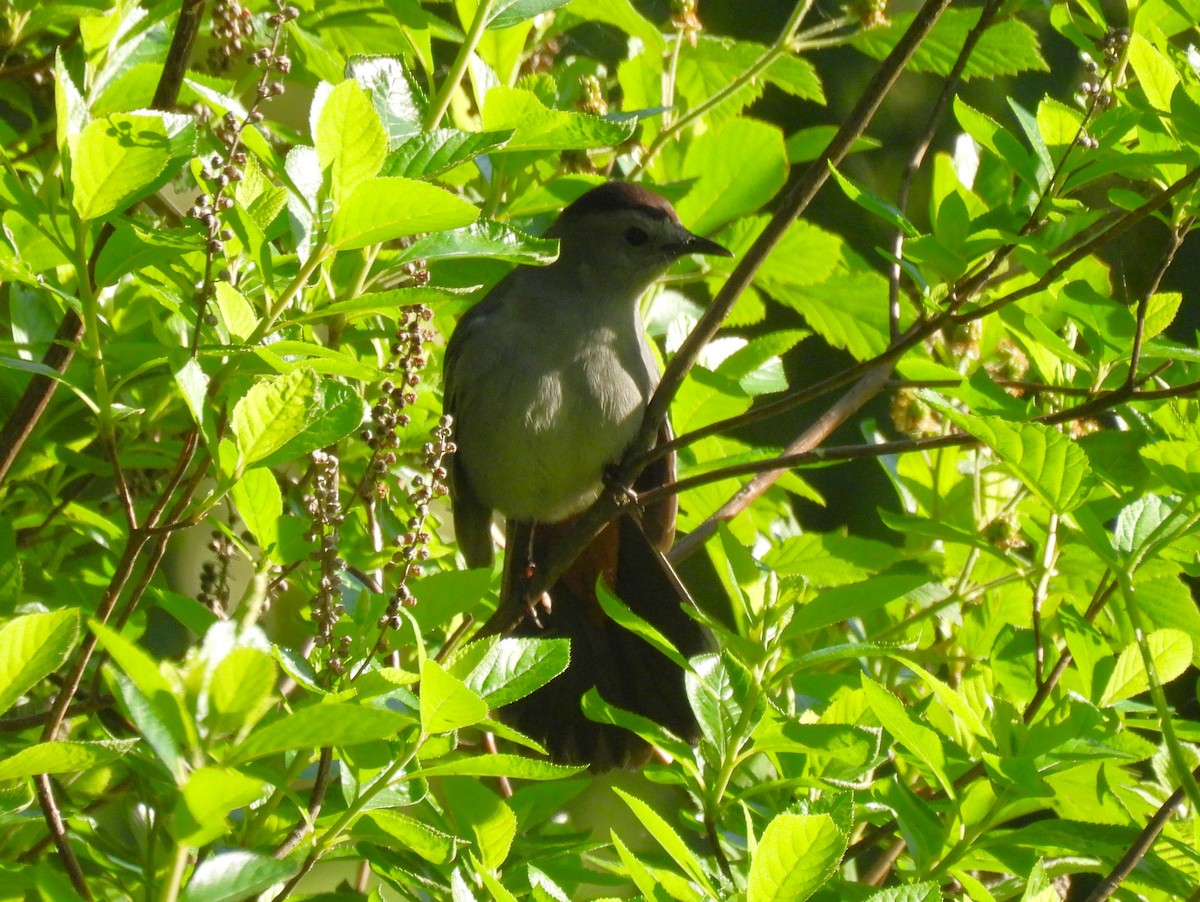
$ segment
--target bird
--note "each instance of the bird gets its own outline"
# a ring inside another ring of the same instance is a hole
[[[677,259],[692,254],[731,256],[722,245],[687,230],[667,199],[640,184],[614,180],[595,186],[566,207],[546,234],[559,240],[559,256],[547,266],[517,266],[460,319],[444,354],[444,410],[451,420],[455,446],[449,478],[455,537],[468,567],[493,565],[492,515],[505,517],[505,557],[500,610],[552,556],[578,516],[606,490],[607,479],[639,432],[660,375],[640,321],[640,299]],[[677,501],[673,495],[640,511],[635,504],[601,531],[534,608],[512,625],[493,618],[480,632],[570,640],[570,665],[547,685],[499,711],[503,719],[544,746],[554,762],[587,765],[594,772],[645,765],[654,750],[633,732],[586,718],[579,701],[594,686],[608,703],[654,720],[688,742],[696,743],[700,732],[687,698],[683,669],[649,644],[607,617],[596,598],[596,581],[600,577],[630,610],[657,628],[686,657],[712,650],[712,635],[686,612],[694,603],[664,557],[674,538]],[[667,453],[645,468],[632,487],[633,494],[674,481],[675,457]],[[657,442],[670,440],[669,424],[662,424]]]

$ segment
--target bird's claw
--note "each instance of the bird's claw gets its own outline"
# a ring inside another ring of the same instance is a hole
[[[619,477],[618,469],[615,465],[606,468],[602,477],[603,484],[613,496],[618,504],[630,504],[635,505],[639,503],[639,496],[631,487],[625,484]]]

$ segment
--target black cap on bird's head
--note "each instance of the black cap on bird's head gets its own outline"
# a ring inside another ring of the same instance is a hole
[[[670,202],[660,195],[641,185],[619,181],[609,181],[589,190],[564,209],[558,220],[548,234],[558,238],[575,229],[575,224],[600,216],[608,218],[631,216],[642,218],[648,224],[658,224],[658,230],[670,237],[658,249],[668,257],[679,257],[691,254],[732,256],[731,252],[719,244],[687,230]],[[625,236],[628,243],[635,246],[649,241],[650,237],[647,229],[634,224],[626,227]]]

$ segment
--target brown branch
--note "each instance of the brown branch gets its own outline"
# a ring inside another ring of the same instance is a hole
[[[953,66],[947,77],[930,113],[925,132],[918,141],[901,176],[897,197],[897,209],[906,214],[913,182],[936,135],[951,101],[956,94],[966,67],[977,43],[992,24],[1004,0],[989,0],[982,9],[978,21],[968,34]],[[893,241],[892,253],[893,261],[889,269],[889,293],[888,304],[890,337],[893,344],[900,336],[900,313],[899,298],[905,235],[903,229],[898,228]]]
[[[42,416],[58,385],[58,378],[39,373],[34,374],[13,411],[0,431],[0,485],[4,481],[18,454]],[[153,108],[167,112],[176,103],[191,51],[202,20],[205,0],[184,0],[170,50],[154,96]],[[60,377],[66,373],[84,333],[84,324],[78,313],[70,309],[65,315],[50,347],[43,357],[42,364]],[[99,256],[114,231],[114,226],[109,222],[102,226],[88,261],[87,278],[94,283],[94,269]]]
[[[757,475],[742,487],[719,509],[675,545],[669,553],[669,560],[679,561],[699,549],[716,531],[720,523],[730,520],[742,512],[768,489],[788,468],[788,464],[778,465],[791,458],[822,454],[819,446],[829,435],[880,391],[890,376],[892,367],[890,362],[878,366],[866,375],[795,440],[791,443],[777,461],[757,462],[774,465],[754,469]]]
[[[49,774],[38,774],[34,779],[39,802],[60,859],[77,893],[84,899],[90,902],[93,898],[81,868],[67,839],[66,826],[53,795],[51,782]]]
[[[1180,248],[1189,229],[1194,222],[1194,218],[1190,218],[1172,230],[1171,237],[1162,255],[1149,284],[1139,298],[1135,316],[1135,332],[1131,349],[1128,377],[1129,384],[1135,384],[1144,340],[1146,318],[1150,299],[1157,292],[1161,282]]]
[[[274,855],[276,859],[282,860],[295,850],[311,830],[322,808],[325,795],[330,781],[332,758],[332,748],[326,747],[321,749],[318,769],[310,795],[307,811],[309,816],[299,822],[275,851]],[[305,873],[303,869],[296,875],[297,879]]]
[[[740,296],[750,284],[755,274],[798,216],[802,214],[829,176],[830,168],[841,161],[864,132],[910,59],[949,4],[950,0],[926,0],[906,31],[882,63],[854,109],[825,149],[805,170],[797,184],[785,195],[779,207],[671,360],[648,407],[634,453],[643,453],[654,444],[671,402],[705,346],[711,341]],[[636,475],[626,464],[621,473],[630,485]]]
[[[882,63],[858,103],[821,155],[811,163],[793,189],[784,196],[779,208],[671,360],[646,411],[640,434],[622,460],[616,483],[631,486],[646,464],[646,455],[655,442],[671,402],[687,374],[776,244],[780,241],[793,221],[800,215],[829,176],[829,167],[842,159],[865,130],[913,54],[951,0],[926,0],[903,36]],[[525,598],[536,598],[557,580],[604,525],[620,513],[621,504],[612,493],[605,493],[584,513],[556,551],[554,558],[546,563],[526,586]]]
[[[639,505],[648,505],[690,489],[739,476],[752,475],[759,476],[777,474],[800,466],[879,457],[980,444],[974,436],[962,431],[939,436],[827,448],[813,447],[809,449],[789,451],[772,458],[736,464],[687,477],[639,494],[636,500]],[[1200,393],[1200,380],[1165,389],[1140,391],[1124,385],[1075,406],[1022,421],[1045,425],[1057,425],[1093,416],[1123,403],[1184,397]],[[826,429],[825,419],[837,420],[838,416],[827,411],[795,444]],[[689,544],[690,538],[699,528],[677,544],[670,554],[672,561],[695,549],[680,553],[678,549]]]
[[[1087,898],[1087,902],[1102,902],[1112,896],[1124,880],[1150,851],[1172,813],[1182,804],[1186,796],[1182,786],[1175,790],[1157,810],[1132,846],[1112,870]],[[1200,766],[1192,772],[1193,778],[1200,778]]]

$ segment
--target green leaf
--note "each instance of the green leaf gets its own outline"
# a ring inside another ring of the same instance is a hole
[[[225,281],[217,281],[215,288],[215,308],[220,317],[221,322],[234,341],[245,341],[251,336],[259,325],[259,319],[251,305],[243,295]]]
[[[832,533],[807,532],[801,535],[788,538],[772,547],[764,557],[764,563],[780,575],[801,575],[808,585],[820,587],[838,586],[860,581],[897,563],[901,557],[897,549],[885,543],[855,536]]]
[[[684,871],[691,879],[700,885],[710,898],[719,898],[720,894],[716,891],[699,860],[679,835],[671,827],[665,819],[639,798],[614,786],[613,790],[629,807],[644,827],[667,853]]]
[[[615,831],[610,831],[610,839],[619,856],[627,874],[647,902],[668,902],[672,899],[683,899],[689,902],[701,902],[702,898],[687,882],[681,880],[683,893],[679,894],[670,890],[660,882],[659,876],[653,873],[628,848]]]
[[[469,224],[477,218],[478,212],[473,206],[441,188],[411,179],[382,176],[359,183],[339,206],[334,215],[330,233],[332,246],[345,250],[369,246],[423,232],[457,228]]]
[[[118,633],[93,619],[89,625],[99,644],[109,655],[128,685],[122,687],[123,697],[135,722],[175,777],[181,776],[184,766],[179,750],[195,743],[197,739],[195,726],[183,703],[182,689],[164,676],[154,659],[142,649]]]
[[[427,658],[421,665],[421,723],[423,732],[427,734],[443,733],[472,725],[487,717],[489,710],[489,705],[465,684],[451,675],[437,663]]]
[[[263,550],[269,550],[279,542],[279,520],[283,512],[283,500],[276,477],[270,469],[264,467],[244,471],[231,490],[231,497],[245,525]]]
[[[635,119],[616,122],[585,114],[548,109],[532,91],[496,85],[486,94],[483,112],[484,131],[513,131],[513,136],[499,152],[504,153],[522,150],[580,150],[616,146],[631,137],[636,126]]]
[[[603,580],[598,580],[596,588],[597,599],[605,614],[621,627],[642,639],[685,671],[691,669],[688,661],[658,629],[632,611],[604,584]]]
[[[537,639],[505,637],[491,644],[484,656],[474,667],[464,681],[465,685],[484,700],[490,708],[498,708],[525,697],[563,672],[570,662],[570,642],[565,639]]]
[[[1142,550],[1146,542],[1155,534],[1159,527],[1173,516],[1176,508],[1171,502],[1157,495],[1147,495],[1134,501],[1122,509],[1118,515],[1112,538],[1114,548],[1128,555]]]
[[[787,637],[801,636],[852,618],[859,618],[878,610],[887,604],[910,593],[929,583],[930,575],[924,568],[910,562],[903,562],[881,574],[856,583],[826,589],[795,611],[784,632]]]
[[[239,470],[264,458],[297,436],[315,419],[317,412],[316,397],[320,383],[317,375],[310,368],[301,367],[283,376],[259,379],[234,406],[230,426],[237,443]]]
[[[703,235],[740,216],[757,212],[785,185],[788,169],[782,132],[778,128],[756,120],[734,118],[716,131],[707,132],[692,142],[687,152],[681,174],[695,181],[688,193],[676,206],[680,218],[689,229]]]
[[[692,662],[693,669],[684,675],[688,699],[703,734],[715,747],[723,760],[740,749],[760,720],[766,708],[766,701],[754,678],[746,668],[732,656],[713,654],[696,656]]]
[[[558,243],[556,239],[537,238],[505,224],[490,220],[481,219],[463,228],[428,235],[418,239],[404,251],[402,260],[421,259],[427,260],[467,257],[488,257],[517,263],[541,265],[552,262],[558,257]]]
[[[755,283],[773,295],[785,295],[797,289],[820,284],[833,275],[845,257],[843,240],[838,236],[804,220],[796,220],[791,225],[755,275]],[[758,234],[766,220],[754,217],[753,233]]]
[[[80,622],[78,610],[67,608],[56,612],[29,614],[17,617],[0,628],[0,713],[9,709],[18,699],[48,676],[65,665],[79,638]]]
[[[858,360],[867,360],[882,352],[888,345],[888,323],[886,305],[880,303],[879,298],[886,295],[886,279],[874,272],[860,271],[847,273],[838,273],[818,284],[794,288],[777,296],[777,300],[803,315],[809,326],[832,346],[845,350]]]
[[[909,222],[907,218],[899,208],[841,174],[831,162],[829,170],[847,197],[854,203],[882,219],[890,225],[904,232],[906,236],[913,237],[919,234],[919,230]]]
[[[826,126],[813,126],[799,130],[787,138],[786,143],[788,162],[793,164],[810,162],[818,158],[838,132],[837,126],[828,125]],[[848,153],[857,153],[875,150],[882,146],[881,142],[868,136],[860,136],[853,143]]]
[[[395,320],[400,314],[402,307],[413,304],[424,303],[436,309],[440,304],[460,300],[466,291],[454,289],[437,289],[425,287],[408,287],[378,292],[370,292],[345,300],[322,305],[319,309],[307,312],[290,321],[299,324],[317,322],[335,316],[345,317],[350,322],[377,316]]]
[[[666,49],[666,42],[662,34],[654,24],[637,12],[631,0],[573,0],[571,13],[584,18],[609,24],[642,41],[649,54],[660,53]]]
[[[58,150],[64,160],[68,159],[69,147],[69,140],[81,132],[89,120],[87,105],[70,75],[62,58],[62,47],[55,48],[54,63],[54,79]]]
[[[376,112],[362,87],[354,80],[347,80],[336,86],[325,96],[312,130],[314,143],[322,172],[330,174],[331,196],[339,203],[346,198],[354,187],[378,173],[386,155],[388,138]],[[322,95],[318,92],[318,103]]]
[[[358,429],[364,420],[366,404],[362,396],[351,386],[344,383],[327,379],[321,381],[314,399],[314,408],[310,411],[311,419],[302,432],[262,460],[261,466],[272,467],[296,460],[316,450],[336,443]]]
[[[398,57],[370,56],[354,56],[347,62],[346,75],[354,80],[369,93],[371,101],[386,133],[388,149],[393,149],[411,136],[420,133],[428,108],[428,98],[403,59]],[[384,173],[386,175],[403,175],[408,173]]]
[[[1200,492],[1200,442],[1192,441],[1160,441],[1141,447],[1140,453],[1152,473],[1160,479],[1171,489],[1189,497]]]
[[[140,740],[132,739],[93,742],[46,742],[33,744],[0,761],[0,781],[29,777],[39,774],[58,774],[82,772],[114,761],[136,746]]]
[[[1155,110],[1165,113],[1170,111],[1172,94],[1179,83],[1179,77],[1172,62],[1140,34],[1135,31],[1130,36],[1127,54],[1128,63],[1136,75],[1138,83],[1150,104]]]
[[[636,734],[675,759],[689,760],[693,755],[689,744],[672,733],[664,726],[644,716],[622,708],[608,702],[601,696],[596,688],[592,687],[581,698],[581,709],[587,718],[598,723],[615,725]]]
[[[506,777],[528,780],[556,780],[576,775],[587,769],[583,766],[566,766],[510,754],[488,754],[455,759],[424,767],[414,773],[413,777],[452,776],[493,777]]]
[[[786,54],[778,56],[755,77],[745,81],[743,76],[769,49],[758,43],[701,33],[694,47],[685,46],[680,53],[676,74],[676,90],[689,106],[699,104],[730,85],[735,79],[743,78],[741,89],[727,95],[715,116],[710,112],[708,117],[711,125],[719,125],[751,103],[761,94],[764,84],[769,83],[798,98],[824,103],[825,97],[820,79],[814,66],[806,58]]]
[[[350,746],[392,738],[414,722],[410,716],[389,710],[342,703],[314,704],[258,727],[245,741],[234,747],[226,759],[226,763],[233,765],[287,750]]]
[[[478,857],[485,870],[494,871],[500,867],[508,857],[517,833],[517,819],[512,810],[498,795],[476,779],[459,778],[442,780],[441,784],[448,808],[458,822],[468,827],[474,838]]]
[[[277,860],[271,857],[241,850],[232,850],[218,853],[206,859],[197,866],[180,897],[180,902],[233,902],[261,892],[292,875],[298,865],[286,860]]]
[[[493,6],[487,21],[487,28],[498,30],[508,28],[534,18],[543,13],[566,5],[572,0],[498,0]]]
[[[514,133],[510,130],[485,132],[467,132],[450,129],[437,129],[430,132],[421,132],[403,138],[395,151],[388,155],[379,174],[383,176],[395,176],[416,179],[429,179],[474,159],[478,156],[503,147]]]
[[[249,777],[235,770],[205,766],[191,772],[181,791],[182,804],[177,807],[170,823],[171,835],[182,844],[194,847],[207,845],[225,833],[228,827],[227,815],[237,809],[247,807],[262,797],[267,784],[260,780]]]
[[[454,836],[444,833],[417,819],[392,810],[376,810],[369,813],[368,817],[381,829],[394,839],[399,841],[400,847],[413,852],[433,864],[444,865],[454,860],[459,844],[466,844]]]
[[[1175,679],[1187,670],[1192,660],[1192,642],[1186,633],[1172,629],[1154,630],[1144,638],[1160,683],[1164,685]],[[1117,702],[1130,698],[1148,690],[1149,681],[1141,651],[1136,642],[1126,647],[1119,656],[1099,702],[1101,707],[1107,707]]]
[[[991,118],[971,107],[956,96],[954,102],[954,111],[957,119],[967,133],[985,148],[994,154],[998,159],[1008,163],[1024,180],[1030,186],[1038,186],[1038,174],[1033,160],[1017,138]]]
[[[206,408],[205,403],[210,382],[199,361],[191,357],[185,357],[173,371],[175,384],[196,424],[203,427]]]
[[[113,114],[89,123],[77,134],[69,137],[72,166],[72,203],[83,220],[97,220],[126,207],[155,191],[173,176],[178,164],[193,154],[195,142],[195,128],[191,117],[171,113],[145,111],[136,113]]]
[[[806,815],[783,813],[774,817],[760,838],[752,859],[746,893],[747,902],[802,902],[827,882],[836,870],[847,848],[847,838],[828,814]]]
[[[934,883],[919,883],[893,887],[878,891],[868,896],[864,902],[941,902],[943,897],[939,886]]]
[[[1037,33],[1023,21],[1014,17],[999,19],[986,30],[970,55],[963,78],[992,78],[1029,71],[1049,71],[1041,54]],[[913,71],[947,75],[961,51],[968,34],[978,21],[981,13],[978,9],[951,9],[944,12],[926,39],[920,44],[908,66]],[[884,59],[911,24],[915,15],[907,13],[892,17],[888,26],[861,31],[851,40],[851,44],[875,59]]]
[[[276,671],[274,659],[264,652],[252,647],[240,647],[233,650],[220,661],[214,669],[208,687],[208,694],[211,707],[207,721],[210,731],[235,732],[264,712],[275,683]]]
[[[1083,501],[1090,487],[1091,470],[1085,453],[1076,443],[1053,427],[1029,422],[1011,423],[997,417],[972,417],[963,414],[956,409],[938,402],[929,395],[923,395],[956,425],[992,449],[996,454],[1025,485],[1059,513],[1071,511]]]
[[[886,689],[863,674],[861,678],[861,684],[872,710],[886,731],[902,746],[913,754],[929,768],[949,797],[956,798],[955,790],[945,771],[945,754],[940,737],[935,731],[917,722],[903,704]]]

